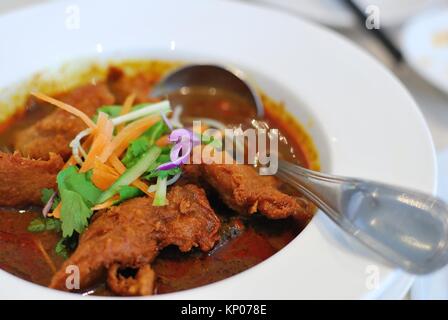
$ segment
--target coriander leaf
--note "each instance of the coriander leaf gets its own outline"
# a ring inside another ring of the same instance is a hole
[[[62,171],[58,174],[57,179],[59,191],[61,195],[64,190],[70,190],[79,194],[85,201],[88,206],[93,206],[100,195],[101,195],[102,191],[95,186],[90,179],[91,175],[89,171],[89,173],[78,173],[75,166],[70,166]]]
[[[40,218],[33,219],[30,223],[27,229],[30,232],[35,232],[33,233],[48,231],[54,231],[52,230],[59,232],[61,229],[61,221],[56,219],[39,217]]]
[[[181,172],[182,171],[180,167],[172,168],[174,169],[164,170],[157,170],[158,167],[163,164],[171,161],[170,156],[169,154],[160,154],[155,163],[154,163],[150,166],[146,172],[147,173],[143,178],[147,180],[158,177],[165,178],[169,176],[173,176]]]
[[[103,112],[107,114],[110,118],[118,117],[120,115],[122,108],[122,106],[116,105],[108,105],[97,109],[97,111],[94,117],[93,116],[93,121],[96,123],[98,116],[99,112]]]
[[[144,179],[149,180],[153,178],[159,177],[162,178],[166,178],[171,175],[172,176],[182,172],[181,168],[179,167],[177,167],[172,169],[166,170],[154,170],[152,171],[148,174],[144,176]]]
[[[63,257],[64,259],[68,259],[69,256],[71,252],[73,252],[76,248],[78,244],[79,236],[78,234],[73,234],[73,236],[64,238],[61,238],[58,242],[55,247],[55,253]]]
[[[56,254],[64,258],[64,259],[68,259],[69,255],[66,245],[64,243],[65,238],[62,238],[62,239],[58,241],[55,247],[55,250]]]
[[[120,197],[119,202],[122,202],[126,200],[140,196],[144,193],[143,192],[137,188],[130,186],[122,186],[119,190],[119,195]]]
[[[149,149],[148,139],[145,137],[141,137],[130,143],[129,150],[131,152],[134,157],[138,157]]]
[[[96,201],[102,192],[89,180],[90,174],[88,173],[78,173],[76,166],[71,166],[58,173],[57,180],[62,203],[61,211],[62,231],[64,237],[72,235],[74,231],[81,233],[88,224],[88,219],[92,213],[90,207],[96,203]]]
[[[33,219],[28,226],[27,229],[30,232],[35,232],[33,233],[43,232],[46,230],[46,226],[45,221],[41,218],[35,218],[37,219]]]
[[[125,155],[122,160],[123,164],[128,168],[132,167],[139,159],[144,153],[148,151],[150,146],[152,146],[168,129],[163,121],[159,121],[148,129],[144,134],[144,135],[131,142],[127,150]]]
[[[87,179],[87,180],[91,181],[92,179],[93,174],[93,170],[90,170],[86,172],[85,175]]]
[[[170,175],[173,176],[177,174],[182,172],[181,168],[180,167],[176,167],[168,170],[160,170],[159,173],[158,177],[163,178],[170,176]]]
[[[150,173],[154,171],[160,166],[161,162],[159,162],[158,160],[152,164],[147,168],[146,173]]]
[[[162,154],[158,157],[157,161],[159,164],[163,164],[171,161],[171,158],[169,154]]]
[[[87,178],[87,174],[78,174],[72,175],[66,178],[65,182],[68,189],[73,191],[77,193],[86,201],[89,206],[93,206],[100,195],[101,195],[102,191],[98,188]]]
[[[48,218],[44,221],[46,221],[46,229],[47,231],[51,231],[53,230],[59,232],[61,229],[61,221],[57,219],[49,218]]]
[[[144,136],[141,137],[131,142],[129,146],[125,155],[122,160],[123,164],[128,168],[132,167],[138,161],[139,157],[145,153],[149,148],[148,138]]]
[[[150,174],[152,173],[161,165],[171,161],[170,156],[169,154],[160,154],[156,161],[152,164],[150,165],[146,171],[146,173]]]
[[[172,145],[166,145],[168,146],[161,147],[161,153],[165,155],[169,155],[171,151],[172,147]]]
[[[66,178],[72,175],[77,174],[77,170],[76,166],[70,166],[65,169],[59,172],[57,176],[57,182],[60,193],[62,190],[60,189],[66,189],[67,187],[65,184],[65,182]]]
[[[105,105],[107,106],[103,106],[97,109],[97,113],[101,112],[105,113],[111,117],[116,117],[120,115],[122,108],[122,106],[120,105]]]
[[[164,133],[168,131],[168,128],[164,122],[165,121],[159,121],[149,128],[144,134],[148,139],[148,141],[149,145],[153,145]]]
[[[60,202],[60,198],[59,197],[55,197],[55,198],[52,205],[51,210],[53,210],[54,211],[58,206]]]
[[[47,204],[47,203],[50,199],[51,198],[55,191],[52,189],[45,188],[41,190],[41,200],[43,204]]]
[[[82,196],[76,192],[66,189],[61,192],[62,205],[61,210],[61,216],[63,237],[72,236],[74,231],[78,232],[80,235],[88,225],[88,220],[92,214],[91,210],[86,204]]]

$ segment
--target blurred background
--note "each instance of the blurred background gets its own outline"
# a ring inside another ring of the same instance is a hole
[[[439,169],[439,196],[448,201],[448,0],[284,0],[220,0],[224,1],[239,1],[251,5],[268,7],[272,10],[280,10],[289,14],[301,17],[332,29],[346,37],[371,54],[400,79],[416,100],[430,128],[438,155]],[[408,296],[411,299],[448,299],[448,267],[435,274],[418,278]],[[0,14],[35,4],[57,0],[0,0]]]

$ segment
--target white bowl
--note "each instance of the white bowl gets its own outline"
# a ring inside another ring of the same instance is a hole
[[[261,8],[225,1],[113,1],[71,0],[47,4],[0,17],[0,88],[19,82],[35,72],[80,57],[91,57],[103,60],[109,57],[140,57],[230,63],[248,71],[268,94],[284,101],[291,112],[298,117],[312,135],[320,151],[322,170],[338,174],[367,178],[410,187],[433,193],[436,185],[436,170],[433,144],[426,124],[417,106],[407,91],[387,70],[369,56],[336,34],[291,16]],[[320,211],[303,232],[279,253],[247,271],[225,280],[196,289],[154,297],[179,299],[214,298],[252,299],[341,298],[401,298],[411,285],[413,277],[386,265],[337,228]],[[52,290],[29,283],[0,271],[1,298],[77,298],[81,296]],[[80,29],[73,29],[73,20],[80,13]]]
[[[357,25],[357,18],[342,1],[338,0],[246,0],[244,1],[257,3],[258,2],[298,14],[312,20],[332,27],[341,28],[350,28]],[[372,5],[378,9],[380,14],[380,22],[382,26],[391,27],[398,26],[411,16],[419,12],[423,9],[431,4],[435,0],[374,0],[353,0],[363,10],[370,14],[374,11],[366,9]]]

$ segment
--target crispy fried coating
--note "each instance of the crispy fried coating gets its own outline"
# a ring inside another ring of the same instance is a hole
[[[202,171],[203,169],[202,177],[217,191],[224,202],[232,209],[242,214],[251,214],[258,212],[272,219],[279,219],[294,216],[299,219],[305,221],[309,220],[311,216],[310,210],[307,209],[306,202],[302,201],[298,201],[295,197],[285,194],[278,189],[278,182],[276,178],[272,176],[261,176],[251,167],[247,165],[233,164],[202,164]]]
[[[126,76],[122,70],[117,68],[111,67],[108,74],[107,81],[109,87],[116,99],[119,104],[124,103],[125,99],[131,94],[135,94],[135,103],[151,102],[156,100],[150,97],[149,94],[153,87],[159,79],[159,78],[152,74],[142,73],[132,76]]]
[[[57,109],[47,116],[37,122],[33,125],[19,132],[15,137],[14,148],[24,156],[28,156],[34,159],[48,159],[51,152],[61,155],[62,159],[67,159],[71,154],[71,150],[68,145],[78,133],[86,128],[86,125],[77,117],[61,109]],[[94,85],[90,84],[75,89],[67,93],[56,97],[58,99],[77,108],[92,118],[96,111],[101,106],[113,104],[115,100],[105,84]]]
[[[167,198],[169,202],[168,206],[158,207],[153,206],[150,198],[135,198],[99,214],[93,221],[87,230],[82,235],[77,249],[54,276],[49,287],[63,290],[67,290],[65,284],[67,276],[65,271],[67,266],[74,265],[78,267],[80,272],[80,288],[85,288],[94,283],[106,270],[116,264],[122,268],[131,267],[137,269],[152,262],[162,248],[171,245],[177,245],[181,251],[186,252],[197,246],[204,251],[210,250],[219,238],[218,231],[220,227],[220,221],[211,207],[202,189],[194,185],[186,185],[181,187],[175,186],[169,191]]]
[[[58,155],[51,153],[48,160],[35,160],[23,157],[18,154],[0,153],[0,206],[19,207],[30,205],[42,205],[41,198],[41,191],[45,188],[51,188],[55,190],[57,186],[56,179],[57,174],[62,168],[64,164],[62,158]]]
[[[119,264],[115,264],[108,269],[107,283],[110,289],[116,294],[123,296],[140,296],[151,295],[153,294],[156,277],[154,270],[148,265],[144,265],[137,270],[135,276],[130,275],[128,276],[122,275],[120,272],[120,268]]]

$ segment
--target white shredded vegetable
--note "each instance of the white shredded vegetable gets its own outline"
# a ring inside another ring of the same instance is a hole
[[[79,146],[79,151],[80,151],[82,156],[84,157],[82,158],[87,158],[87,153],[82,146]]]
[[[171,110],[170,105],[168,99],[162,102],[149,104],[148,105],[140,109],[118,117],[114,118],[111,120],[114,126],[127,122],[135,120],[142,117],[154,114],[162,113],[163,114],[168,112]],[[72,153],[74,158],[78,164],[83,165],[83,160],[81,156],[85,158],[87,157],[86,151],[82,148],[81,143],[82,139],[88,136],[92,133],[92,129],[89,128],[82,131],[71,141],[69,145],[72,149]]]
[[[180,172],[179,172],[167,181],[167,186],[171,185],[177,182],[179,178],[180,178],[182,173]]]
[[[166,185],[169,186],[177,182],[181,176],[182,174],[180,171],[179,173],[175,175],[168,180],[167,179]],[[157,189],[157,184],[154,184],[149,186],[148,191],[149,192],[151,193],[156,191]]]
[[[157,187],[157,185],[155,184],[151,185],[150,185],[148,189],[148,192],[152,193],[156,191]]]
[[[82,131],[71,141],[69,145],[72,149],[72,153],[74,158],[78,164],[82,165],[83,161],[80,156],[79,153],[81,149],[82,157],[86,157],[86,153],[84,149],[82,148],[81,144],[81,140],[92,133],[92,130],[89,128]]]
[[[172,125],[177,128],[182,128],[184,127],[180,120],[180,117],[183,111],[183,107],[179,105],[174,108],[172,116],[170,120]]]
[[[142,108],[135,111],[130,112],[126,114],[112,119],[112,124],[116,125],[135,120],[139,118],[153,114],[166,113],[171,110],[169,101],[165,100],[157,103],[148,104],[148,105]]]

